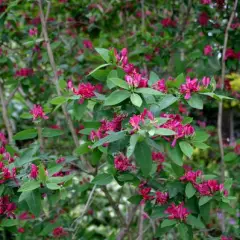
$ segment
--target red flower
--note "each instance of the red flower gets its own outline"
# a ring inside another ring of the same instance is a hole
[[[29,29],[29,36],[37,36],[38,32],[37,28],[33,28]]]
[[[209,19],[209,17],[207,13],[205,12],[203,12],[199,15],[198,20],[198,21],[201,26],[207,26]]]
[[[23,228],[18,228],[18,232],[20,233],[24,233],[25,231],[25,229]]]
[[[176,22],[173,20],[169,18],[164,18],[166,19],[161,20],[161,23],[163,27],[176,27]]]
[[[234,152],[238,155],[240,155],[240,144],[237,144],[234,149]]]
[[[184,203],[183,202],[178,205],[176,205],[173,203],[166,209],[165,213],[169,214],[169,219],[180,219],[178,220],[182,221],[186,220],[187,216],[191,213],[187,210],[188,209],[184,207]]]
[[[161,92],[166,93],[167,93],[167,89],[165,81],[165,79],[161,79],[159,80],[155,83],[152,85],[152,88]]]
[[[83,44],[85,48],[89,49],[93,49],[93,45],[91,41],[89,40],[83,40]]]
[[[38,167],[36,165],[32,164],[31,167],[30,178],[35,179],[38,177]]]
[[[78,89],[77,89],[73,87],[72,90],[75,95],[81,95],[82,99],[81,97],[81,102],[79,103],[84,103],[82,102],[86,99],[89,99],[95,96],[95,95],[94,91],[96,90],[95,86],[94,86],[90,83],[81,83],[78,85]],[[70,86],[70,82],[68,82],[68,86]]]
[[[204,48],[204,55],[207,56],[211,56],[212,54],[212,46],[210,45],[206,45]]]
[[[48,116],[46,116],[41,105],[34,105],[33,109],[29,112],[33,115],[33,120],[35,120],[39,118],[46,119],[48,119]]]
[[[21,68],[21,69],[16,71],[16,76],[21,77],[25,77],[32,76],[34,72],[33,73],[33,69],[27,68]]]
[[[10,201],[8,196],[2,196],[4,197],[0,197],[0,215],[6,215],[8,217],[15,217],[14,211],[16,210],[16,204],[11,202]]]
[[[196,183],[196,181],[197,177],[201,177],[202,175],[202,171],[198,170],[194,172],[195,171],[187,170],[184,175],[185,176],[180,177],[180,179],[181,181],[190,182],[194,184]]]
[[[167,203],[168,197],[169,199],[169,194],[167,192],[163,192],[157,191],[156,194],[156,198],[155,196],[156,200],[156,204],[160,204],[162,205],[166,203]]]
[[[58,227],[54,229],[52,233],[55,238],[58,238],[63,237],[68,235],[68,233],[62,228],[64,227]]]
[[[117,155],[116,155],[114,159],[114,164],[115,168],[119,171],[126,171],[132,168],[133,166],[130,162],[128,158],[121,153]]]
[[[192,81],[190,77],[187,77],[186,79],[186,83],[181,85],[180,88],[180,93],[185,94],[185,97],[183,97],[187,100],[191,98],[191,93],[196,92],[198,92],[200,88],[199,89],[199,85],[197,80],[195,77]]]

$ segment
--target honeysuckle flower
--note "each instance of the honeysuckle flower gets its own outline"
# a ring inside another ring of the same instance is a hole
[[[131,169],[133,166],[130,162],[128,158],[121,153],[117,155],[114,158],[114,165],[117,170],[123,172]]]
[[[68,233],[62,228],[64,227],[59,227],[55,228],[52,232],[52,233],[54,237],[54,238],[58,238],[63,237],[68,235]]]
[[[222,237],[221,235],[221,240],[233,240],[233,238],[228,236],[223,235]]]
[[[34,72],[33,73],[33,69],[29,68],[22,68],[16,71],[16,76],[21,77],[25,77],[32,76]]]
[[[177,25],[175,21],[170,18],[164,18],[166,19],[162,19],[161,22],[162,26],[165,27],[176,27],[176,25]]]
[[[205,12],[203,12],[199,15],[198,20],[198,21],[201,26],[207,26],[209,19],[209,17],[207,13]]]
[[[210,45],[206,45],[204,48],[204,55],[207,56],[212,56],[212,46]]]
[[[95,95],[94,91],[96,90],[95,86],[94,86],[90,83],[81,83],[79,84],[77,89],[73,87],[71,82],[68,82],[68,87],[72,89],[72,90],[75,95],[79,95],[81,96],[80,103],[83,103],[85,99],[89,99],[95,96]]]
[[[166,82],[165,84],[165,79],[161,79],[159,80],[155,83],[152,85],[152,88],[161,92],[166,93],[167,91]]]
[[[156,200],[156,204],[158,204],[163,205],[167,203],[169,196],[170,195],[166,192],[162,192],[158,191],[157,190],[155,198]]]
[[[240,144],[237,144],[234,149],[234,152],[238,155],[240,155]]]
[[[157,172],[160,172],[161,171],[163,167],[162,163],[165,161],[165,157],[163,153],[159,152],[152,152],[152,160],[157,163]]]
[[[93,49],[93,45],[91,41],[89,40],[83,40],[83,44],[85,48],[89,49]]]
[[[239,54],[234,51],[233,49],[229,48],[228,48],[225,53],[224,59],[226,60],[229,59],[235,59],[239,58]]]
[[[180,88],[180,93],[184,94],[186,96],[184,97],[187,101],[188,100],[191,98],[191,93],[198,92],[200,89],[199,84],[197,79],[195,78],[191,80],[191,78],[189,77],[186,78],[186,83],[181,85]]]
[[[35,120],[39,118],[46,119],[48,119],[48,116],[46,116],[44,111],[43,110],[42,106],[40,105],[34,105],[33,109],[29,112],[33,115],[33,120]]]
[[[210,82],[210,78],[208,77],[203,77],[202,81],[202,85],[207,88],[209,86]]]
[[[170,215],[167,217],[170,219],[177,219],[181,221],[187,220],[186,219],[187,217],[190,213],[187,208],[184,207],[184,203],[183,202],[178,205],[175,205],[175,203],[173,203],[166,209],[165,213]]]
[[[24,233],[25,231],[25,229],[21,227],[22,228],[18,228],[18,232],[20,233]]]
[[[141,116],[137,115],[133,115],[130,119],[129,122],[133,128],[133,130],[139,130],[140,128],[140,126],[139,126],[141,122],[142,121]]]
[[[200,0],[201,4],[207,5],[211,4],[211,0]]]
[[[184,176],[180,177],[180,179],[181,181],[190,182],[194,184],[195,183],[196,183],[197,178],[202,176],[203,172],[202,174],[202,171],[199,170],[195,171],[188,170],[186,171],[185,172]]]
[[[15,217],[14,211],[16,210],[16,204],[11,202],[10,201],[9,197],[7,196],[3,196],[1,197],[0,198],[0,215],[6,215],[8,217]]]
[[[7,143],[8,142],[6,137],[5,136],[3,132],[0,132],[0,144],[1,142],[2,146],[5,146]]]
[[[29,29],[29,36],[37,36],[38,32],[37,28],[33,28]]]
[[[31,167],[30,178],[35,179],[38,177],[38,167],[34,164],[32,164]]]

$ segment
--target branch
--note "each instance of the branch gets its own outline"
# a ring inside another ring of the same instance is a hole
[[[144,204],[140,205],[139,218],[139,223],[138,238],[139,240],[143,240],[143,219],[144,221],[143,215],[144,205],[142,205]]]
[[[7,107],[14,96],[16,92],[17,92],[20,85],[19,83],[16,88],[11,92],[9,96],[5,102],[5,106]]]
[[[234,5],[232,10],[231,15],[227,24],[227,26],[225,30],[224,40],[224,44],[222,54],[222,69],[220,83],[220,89],[223,90],[224,88],[224,83],[226,67],[225,62],[225,56],[227,47],[228,39],[228,33],[232,23],[234,17],[238,2],[238,0],[235,0]],[[218,109],[218,119],[217,123],[218,129],[218,134],[220,151],[221,159],[221,179],[223,183],[225,179],[225,172],[224,153],[223,141],[222,132],[222,120],[223,108],[223,104],[222,100],[219,104]],[[224,221],[225,220],[221,221],[221,229],[223,233],[225,230],[225,226]]]
[[[2,107],[2,113],[3,119],[8,135],[9,142],[12,143],[13,141],[13,133],[11,123],[9,117],[8,119],[8,115],[5,101],[4,96],[4,88],[3,83],[0,82],[0,99]]]
[[[40,16],[42,28],[43,35],[47,46],[47,51],[49,58],[50,64],[52,68],[54,76],[54,82],[58,97],[59,96],[61,96],[61,93],[58,80],[57,70],[53,54],[50,43],[49,39],[46,25],[46,21],[43,13],[42,2],[41,0],[38,0],[38,3],[40,12]],[[69,128],[72,135],[72,137],[76,147],[80,146],[79,145],[79,143],[77,135],[75,131],[73,123],[67,111],[66,105],[64,103],[62,106],[62,110],[63,112]]]
[[[110,204],[114,210],[120,221],[123,226],[126,226],[126,224],[123,216],[118,206],[109,193],[105,185],[104,187],[103,185],[102,190],[104,193]]]

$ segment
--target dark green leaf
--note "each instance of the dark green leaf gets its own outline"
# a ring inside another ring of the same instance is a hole
[[[64,134],[64,133],[63,131],[59,129],[47,128],[43,128],[42,131],[42,136],[44,137],[48,137],[48,138],[60,136]]]
[[[110,174],[106,173],[102,173],[102,174],[97,175],[92,181],[93,184],[100,185],[106,185],[112,182],[113,178],[114,177]]]
[[[108,106],[115,105],[125,100],[130,97],[131,93],[125,90],[117,90],[113,92],[106,98],[106,99],[104,103],[105,106]]]
[[[18,191],[20,192],[24,192],[31,191],[40,187],[40,182],[35,180],[30,180],[32,181],[29,181],[23,184]]]
[[[159,111],[160,111],[170,106],[175,103],[178,99],[178,98],[170,94],[166,94],[168,95],[163,96],[157,104],[159,107]]]
[[[198,229],[202,229],[206,227],[204,225],[203,223],[199,217],[197,219],[195,216],[191,215],[190,214],[187,218],[187,223],[192,226]]]
[[[199,201],[199,206],[201,206],[209,202],[212,198],[213,197],[207,196],[202,196]]]
[[[27,196],[25,198],[26,201],[30,210],[30,212],[32,212],[37,218],[40,215],[41,211],[41,195],[39,191],[38,190],[34,190],[34,191],[25,192],[27,193]]]
[[[91,147],[91,142],[86,142],[82,144],[77,148],[76,147],[75,152],[77,155],[81,155],[89,152],[91,151],[90,145]]]
[[[162,228],[170,226],[178,224],[177,223],[177,221],[175,220],[165,219],[161,224],[161,228]]]
[[[196,191],[197,190],[193,187],[192,183],[189,182],[186,186],[185,193],[187,197],[188,198],[189,198],[193,197]]]
[[[20,132],[19,132],[15,135],[14,135],[13,139],[16,140],[21,140],[32,139],[36,137],[37,137],[37,130],[35,129],[26,129],[28,130],[24,130]]]

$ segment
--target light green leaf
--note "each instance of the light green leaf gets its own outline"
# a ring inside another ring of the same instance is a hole
[[[198,229],[204,229],[205,227],[205,226],[199,217],[197,219],[195,216],[191,215],[190,214],[187,218],[187,223],[192,226]]]
[[[23,184],[18,191],[20,192],[24,192],[31,191],[40,187],[40,182],[35,180],[31,180],[33,181],[29,181]]]
[[[213,198],[209,196],[202,196],[199,201],[199,206],[205,205],[207,203]]]
[[[139,93],[151,95],[160,95],[158,96],[163,95],[165,94],[161,92],[154,89],[148,88],[138,88],[134,91],[137,93]]]
[[[161,228],[162,228],[170,226],[178,224],[177,223],[177,221],[175,220],[165,219],[161,224]]]
[[[67,98],[63,96],[59,96],[54,98],[49,102],[53,105],[61,105],[69,100],[67,99],[69,98]]]
[[[149,83],[148,81],[149,85],[152,85],[160,79],[159,77],[155,72],[151,71],[150,74]]]
[[[62,188],[57,184],[55,183],[47,183],[46,185],[48,189],[55,190]]]
[[[75,152],[77,155],[81,155],[89,152],[92,150],[88,147],[91,146],[92,143],[88,141],[89,142],[86,142],[82,144],[77,148],[76,148]]]
[[[203,102],[201,98],[198,94],[193,94],[189,100],[187,100],[187,103],[192,107],[198,109],[203,109]]]
[[[26,129],[28,130],[24,130],[20,132],[19,132],[15,135],[13,137],[14,140],[21,140],[32,139],[36,137],[37,137],[37,130],[35,129]]]
[[[160,99],[160,102],[159,100],[157,104],[159,107],[159,111],[160,111],[170,106],[175,103],[178,99],[178,98],[170,94],[166,94],[168,95],[162,96],[164,97]]]
[[[187,198],[189,198],[193,197],[196,192],[196,190],[193,186],[192,183],[189,182],[186,186],[185,191],[185,195],[186,193]]]
[[[42,136],[45,137],[49,138],[54,137],[60,136],[64,134],[64,133],[63,131],[59,129],[47,128],[43,128],[42,131]]]
[[[167,136],[171,136],[176,134],[177,133],[169,129],[163,128],[157,128],[159,129],[154,129],[154,134],[156,135]]]
[[[110,81],[115,85],[121,88],[126,89],[128,90],[129,88],[129,86],[126,81],[123,80],[119,78],[115,77],[109,77],[108,80]]]
[[[108,106],[115,105],[125,100],[130,97],[131,93],[125,90],[117,90],[113,92],[106,98],[106,99],[104,103],[105,106]]]
[[[131,134],[130,141],[130,145],[127,149],[127,156],[128,158],[131,157],[132,154],[134,153],[135,147],[138,141],[139,137],[139,135],[137,134],[133,134],[132,136]]]
[[[108,63],[110,62],[109,50],[108,49],[100,48],[95,48],[95,49],[104,60]]]
[[[191,157],[193,153],[193,149],[191,145],[187,142],[185,141],[181,141],[179,144],[180,147],[182,151],[187,157],[191,158]]]
[[[142,99],[141,98],[138,94],[132,93],[130,99],[133,104],[134,105],[138,107],[141,107],[142,103]]]

